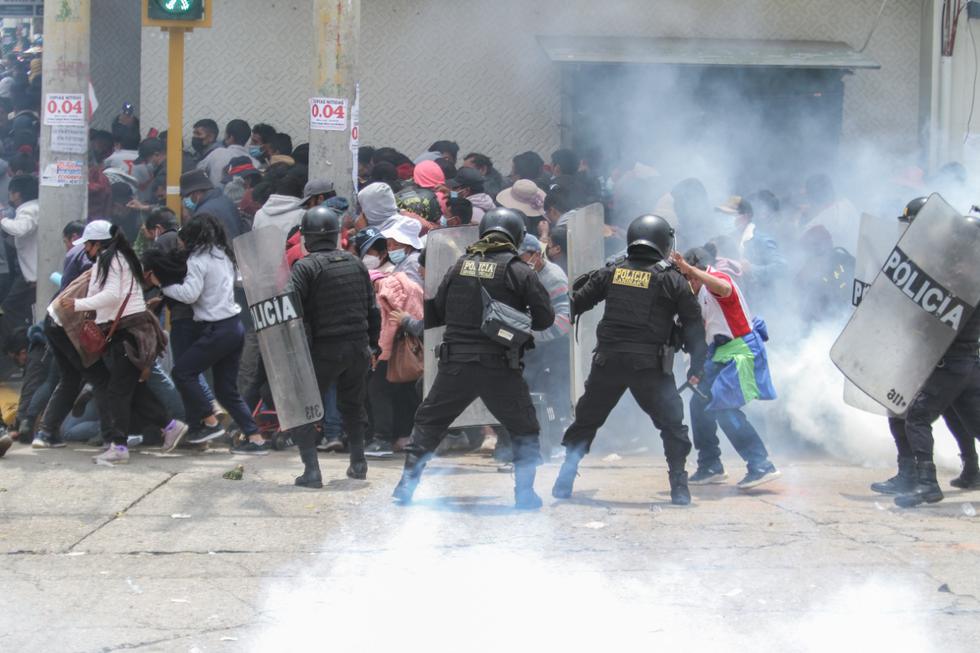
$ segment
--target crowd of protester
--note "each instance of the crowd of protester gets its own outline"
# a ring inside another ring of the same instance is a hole
[[[643,161],[604,162],[601,151],[554,150],[547,160],[534,151],[518,153],[502,167],[482,152],[462,150],[456,142],[440,139],[414,158],[391,147],[363,147],[359,150],[356,198],[338,195],[333,179],[310,176],[309,147],[270,125],[231,119],[222,130],[212,118],[194,123],[190,150],[182,153],[180,216],[166,207],[167,131],[143,130],[132,106],[126,105],[107,130],[91,130],[87,220],[64,225],[65,262],[61,270],[37,270],[38,195],[39,77],[15,57],[5,59],[0,88],[0,203],[3,245],[0,249],[0,332],[10,367],[22,370],[19,400],[3,415],[10,433],[0,440],[0,455],[15,441],[36,448],[61,447],[72,440],[103,448],[96,461],[105,464],[127,463],[131,446],[202,448],[226,442],[232,453],[260,455],[285,441],[276,438],[275,414],[254,329],[245,307],[232,240],[247,231],[271,226],[283,231],[287,251],[268,253],[294,263],[307,255],[298,229],[304,212],[323,204],[345,215],[341,246],[359,257],[370,272],[384,326],[368,386],[370,455],[385,455],[405,449],[421,394],[417,379],[391,378],[390,363],[396,340],[422,337],[425,238],[434,230],[478,225],[485,213],[498,205],[522,212],[529,234],[519,249],[522,258],[537,272],[552,297],[557,318],[525,360],[532,391],[549,396],[557,414],[551,439],[554,444],[567,420],[568,339],[570,334],[567,265],[568,224],[582,207],[600,202],[605,212],[603,253],[612,257],[625,249],[625,226],[638,215],[651,212],[666,218],[677,231],[678,249],[703,245],[719,269],[736,279],[755,311],[790,311],[814,321],[848,307],[859,221],[858,208],[837,193],[828,175],[813,175],[790,192],[759,188],[738,189],[737,196],[712,198],[697,177],[677,181]],[[334,387],[325,393],[321,451],[342,451],[346,445]],[[34,318],[37,275],[52,275],[60,291]],[[446,440],[446,447],[471,448],[493,431],[481,428]],[[923,194],[922,186],[897,188],[888,209],[897,213],[908,198]],[[84,342],[93,323],[108,342],[102,350],[89,351]],[[498,433],[498,457],[506,464],[506,433]],[[796,307],[785,307],[786,287],[792,287]],[[963,172],[954,165],[944,172],[955,177]]]

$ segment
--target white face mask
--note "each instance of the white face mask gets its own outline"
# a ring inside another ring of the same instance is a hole
[[[362,262],[368,270],[374,270],[378,269],[381,265],[381,259],[377,256],[372,254],[368,254],[362,258]]]

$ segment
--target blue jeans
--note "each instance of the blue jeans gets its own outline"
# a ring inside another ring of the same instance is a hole
[[[193,319],[180,319],[171,322],[170,341],[171,352],[174,364],[191,346],[196,338],[195,334],[196,324]],[[199,381],[203,391],[209,403],[213,403],[215,399],[214,395],[204,375],[200,374]]]
[[[698,469],[721,469],[721,455],[720,444],[717,434],[717,427],[720,427],[740,456],[746,461],[749,471],[766,471],[771,465],[768,460],[768,452],[758,433],[740,409],[706,410],[709,401],[694,393],[690,403],[693,443],[698,452]],[[707,378],[699,385],[703,388],[710,388],[714,378]]]
[[[323,394],[324,413],[323,424],[325,437],[329,439],[336,439],[342,437],[342,418],[337,403],[337,391],[336,384],[332,384]]]
[[[172,379],[166,374],[158,363],[155,363],[151,369],[151,373],[146,382],[151,391],[156,395],[167,411],[174,419],[183,420],[185,417],[185,409],[180,395]]]

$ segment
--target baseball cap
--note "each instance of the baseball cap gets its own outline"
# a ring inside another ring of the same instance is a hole
[[[359,256],[363,257],[372,246],[379,240],[384,240],[380,230],[374,227],[368,227],[357,232],[354,238],[354,243]]]
[[[105,220],[94,220],[86,225],[81,237],[72,243],[76,246],[89,242],[110,240],[112,237],[111,230],[112,226],[111,223]]]
[[[476,193],[482,193],[484,190],[484,178],[475,168],[463,167],[457,171],[456,176],[449,180],[447,184],[449,188],[454,189],[462,187],[467,188]]]
[[[729,215],[744,215],[752,213],[752,208],[750,203],[740,196],[732,196],[724,203],[716,208],[716,211]]]
[[[542,244],[538,238],[531,234],[526,234],[519,248],[519,253],[540,253],[542,250]]]
[[[304,203],[313,197],[320,195],[326,195],[335,192],[335,188],[334,183],[326,179],[321,178],[319,179],[312,179],[307,182],[304,188],[304,194],[301,203]]]

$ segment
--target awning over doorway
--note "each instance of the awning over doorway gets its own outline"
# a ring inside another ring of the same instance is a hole
[[[821,41],[692,39],[678,38],[568,36],[539,36],[537,40],[552,60],[561,63],[663,64],[676,65],[837,69],[881,69],[880,63],[844,43]]]

